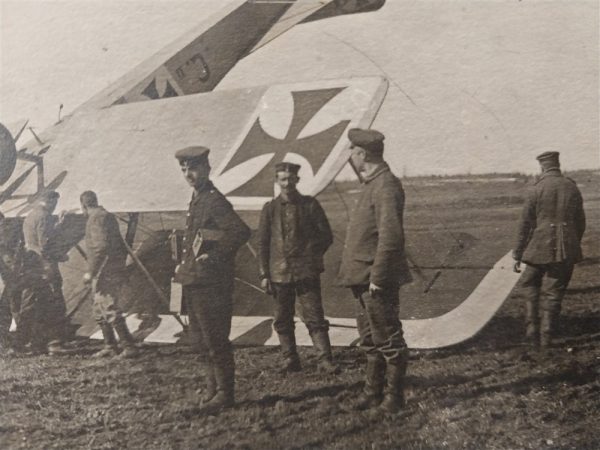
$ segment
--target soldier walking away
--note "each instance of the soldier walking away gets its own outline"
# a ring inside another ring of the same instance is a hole
[[[88,271],[83,276],[84,283],[91,284],[93,300],[93,310],[94,318],[101,330],[104,341],[104,347],[92,356],[99,358],[119,355],[120,358],[135,358],[139,353],[119,306],[119,300],[122,286],[125,281],[125,266],[127,255],[127,250],[120,232],[116,217],[99,205],[96,194],[91,191],[84,191],[80,197],[81,209],[87,219],[85,231],[85,244],[87,252]],[[115,331],[123,348],[120,354]]]
[[[399,289],[401,285],[412,281],[404,249],[403,213],[405,198],[400,180],[392,174],[388,165],[383,159],[384,135],[378,131],[353,128],[348,134],[353,152],[351,157],[354,167],[361,174],[362,188],[348,225],[339,276],[340,285],[350,287],[362,310],[356,319],[360,338],[360,345],[366,354],[367,362],[365,387],[354,406],[359,410],[374,408],[383,413],[397,413],[404,405],[404,381],[408,359],[408,353],[399,316]]]
[[[535,346],[550,347],[558,324],[562,300],[572,275],[574,265],[583,258],[580,244],[586,225],[582,196],[574,181],[561,174],[558,152],[544,152],[537,157],[543,173],[528,194],[523,208],[513,255],[515,260],[514,271],[520,272],[520,262],[525,262],[527,266],[519,282],[519,291],[526,303],[526,338]],[[542,284],[545,277],[546,287],[542,292]]]
[[[62,278],[58,265],[59,261],[50,250],[62,223],[63,215],[58,218],[53,214],[60,196],[56,191],[47,191],[42,195],[33,209],[27,216],[23,223],[23,233],[25,248],[23,259],[23,286],[17,331],[17,341],[20,348],[30,341],[33,351],[43,351],[43,347],[47,345],[47,352],[51,355],[65,353],[63,345],[68,327],[65,302],[62,291]]]
[[[194,190],[187,215],[186,230],[183,240],[182,259],[175,272],[175,281],[183,284],[183,296],[190,320],[190,337],[201,358],[200,369],[205,379],[205,387],[199,410],[203,413],[215,413],[234,404],[235,367],[232,346],[229,340],[232,316],[232,297],[234,285],[234,264],[237,251],[250,238],[250,230],[235,212],[227,199],[217,190],[209,179],[210,167],[208,156],[210,149],[200,146],[183,148],[175,153],[185,179]]]
[[[261,279],[261,285],[266,292],[273,294],[275,301],[275,316],[273,326],[278,335],[285,363],[283,371],[301,371],[301,366],[296,347],[294,317],[296,298],[298,301],[299,315],[308,329],[319,358],[318,367],[327,372],[336,373],[340,370],[333,364],[331,348],[328,332],[330,324],[325,320],[321,297],[320,274],[324,271],[323,256],[333,241],[331,229],[326,216],[319,202],[313,197],[300,194],[297,189],[299,165],[283,162],[276,165],[275,172],[275,180],[280,189],[280,194],[273,200],[265,204],[262,210],[258,231],[259,241],[259,271]]]

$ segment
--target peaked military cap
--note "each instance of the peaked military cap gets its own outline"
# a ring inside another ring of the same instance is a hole
[[[541,154],[536,157],[540,164],[543,168],[560,167],[559,158],[559,152],[553,151],[548,151]]]
[[[553,151],[547,151],[537,156],[536,158],[538,161],[549,160],[558,160],[559,156],[559,152]]]
[[[208,155],[210,151],[207,147],[199,146],[190,146],[179,150],[175,153],[175,157],[179,160],[180,164],[187,161],[190,162],[200,163],[203,162],[208,161]]]
[[[301,167],[300,165],[288,162],[281,162],[276,164],[275,168],[275,172],[288,172],[297,175]]]
[[[368,151],[380,153],[383,152],[383,143],[385,136],[380,132],[376,130],[370,129],[353,128],[348,131],[348,137],[351,143],[351,148],[360,147]]]

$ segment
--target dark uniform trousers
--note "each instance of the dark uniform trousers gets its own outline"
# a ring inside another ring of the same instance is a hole
[[[561,309],[561,303],[573,272],[574,264],[570,262],[535,265],[528,264],[520,280],[520,294],[526,301],[526,328],[527,336],[531,338],[537,338],[538,329],[544,335],[554,335],[556,325]],[[546,288],[543,292],[543,299],[540,294],[543,281]],[[542,311],[540,324],[540,307]]]
[[[62,280],[58,267],[53,264],[45,266],[41,257],[32,251],[28,251],[25,256],[24,263],[24,269],[27,280],[23,286],[18,317],[17,336],[17,343],[21,346],[30,342],[33,346],[38,347],[59,342],[64,338],[66,311],[62,290]]]
[[[324,312],[322,304],[320,281],[317,277],[317,279],[309,279],[288,283],[272,283],[273,294],[275,299],[275,310],[273,327],[279,335],[293,335],[295,327],[294,322],[296,299],[298,303],[298,314],[300,318],[306,326],[311,336],[315,333],[321,332],[327,332],[329,329],[329,322],[324,319]],[[286,357],[293,355],[283,355]]]
[[[191,285],[183,286],[183,292],[189,317],[190,335],[192,342],[200,356],[213,365],[215,372],[222,370],[223,374],[215,373],[216,377],[229,383],[233,383],[234,364],[233,349],[229,338],[231,326],[233,303],[232,299],[233,291],[233,283],[224,281],[219,283],[210,285]],[[234,386],[228,386],[230,390]]]
[[[406,357],[407,347],[403,335],[402,325],[399,319],[399,286],[385,288],[373,295],[369,292],[368,285],[361,285],[351,287],[354,297],[360,302],[361,310],[357,317],[357,325],[360,338],[360,347],[366,354],[368,358],[379,358],[383,357],[388,364],[397,365],[402,363]]]

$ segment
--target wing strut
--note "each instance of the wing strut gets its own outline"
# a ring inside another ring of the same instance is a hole
[[[130,255],[134,262],[142,272],[149,282],[161,300],[167,305],[169,305],[169,300],[153,278],[149,271],[145,267],[141,261],[134,252],[126,239],[129,238],[133,241],[137,224],[137,218],[134,214],[131,219],[136,219],[129,222],[126,237],[123,242],[129,255]],[[184,331],[187,330],[187,326],[181,319],[178,313],[170,313],[182,327]]]

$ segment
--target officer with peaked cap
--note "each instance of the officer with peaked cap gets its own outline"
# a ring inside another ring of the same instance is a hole
[[[340,284],[350,287],[361,308],[357,321],[361,348],[365,351],[367,359],[366,379],[363,392],[356,403],[356,409],[378,408],[383,413],[395,413],[404,406],[403,386],[408,359],[408,353],[399,316],[399,287],[412,280],[404,250],[403,213],[405,198],[401,182],[390,170],[389,166],[383,159],[384,135],[378,131],[354,128],[348,131],[348,135],[353,151],[351,157],[353,165],[360,175],[362,183],[362,189],[348,225],[339,276]]]
[[[561,174],[558,152],[544,152],[537,157],[542,171],[541,176],[527,195],[519,224],[516,242],[513,252],[515,261],[514,271],[520,272],[520,262],[525,262],[527,266],[519,282],[519,291],[526,303],[526,337],[531,343],[545,347],[550,345],[558,323],[562,299],[572,275],[574,265],[582,259],[582,254],[580,244],[586,225],[582,196],[574,181]],[[546,289],[542,291],[542,283],[545,278]]]
[[[315,348],[319,355],[319,368],[334,373],[339,370],[332,362],[332,354],[328,332],[329,322],[325,320],[321,297],[320,274],[324,271],[323,256],[333,241],[331,229],[326,216],[319,202],[313,197],[300,194],[297,189],[299,165],[283,161],[275,166],[275,181],[280,189],[280,194],[274,199],[266,203],[262,209],[258,231],[259,252],[259,271],[262,287],[268,292],[273,294],[275,301],[275,315],[273,326],[278,335],[284,360],[284,371],[300,371],[301,366],[296,347],[294,317],[296,300],[299,306],[299,315],[307,327]]]
[[[193,190],[186,223],[181,262],[176,269],[175,280],[183,285],[183,295],[189,316],[191,337],[203,359],[200,369],[204,374],[206,385],[200,408],[201,412],[213,413],[234,404],[234,382],[235,370],[233,352],[229,337],[231,327],[235,256],[238,250],[250,238],[250,230],[235,212],[227,199],[217,190],[209,179],[210,169],[208,147],[194,146],[179,150],[175,154],[185,178]]]

